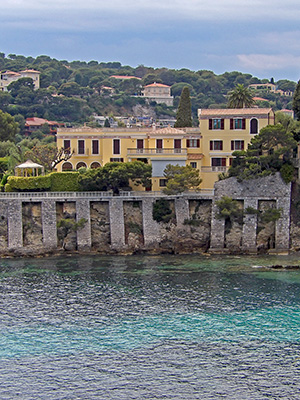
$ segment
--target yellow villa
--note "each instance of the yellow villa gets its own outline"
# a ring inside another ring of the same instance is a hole
[[[162,189],[166,184],[166,180],[164,179],[163,172],[167,164],[178,164],[184,166],[189,164],[194,168],[200,168],[200,161],[202,156],[200,152],[200,135],[199,128],[174,129],[170,127],[158,129],[153,128],[143,129],[109,128],[95,129],[84,127],[75,129],[71,128],[62,128],[58,129],[57,138],[57,144],[58,148],[63,148],[74,153],[70,160],[58,166],[57,171],[63,171],[77,169],[81,167],[96,168],[104,165],[109,162],[128,162],[138,160],[152,164],[152,186],[151,190],[158,191]]]
[[[165,167],[169,164],[185,166],[189,165],[199,170],[202,180],[201,189],[213,189],[214,184],[218,179],[219,173],[228,171],[233,159],[232,153],[236,150],[246,149],[251,140],[261,129],[269,124],[274,124],[274,111],[270,108],[251,108],[247,109],[203,109],[198,112],[200,128],[184,128],[178,129],[169,127],[165,128],[102,128],[96,129],[87,127],[77,128],[59,128],[57,134],[57,146],[73,153],[72,157],[67,161],[57,166],[57,171],[66,171],[81,168],[79,167],[96,168],[102,166],[109,162],[128,162],[139,160],[152,165],[152,187],[148,190],[159,191],[167,184],[163,174]]]
[[[199,109],[198,114],[201,136],[201,152],[203,155],[200,171],[202,180],[201,186],[205,188],[212,188],[214,184],[218,179],[218,175],[223,172],[227,172],[232,162],[233,158],[232,153],[237,150],[242,150],[247,149],[248,145],[253,137],[260,132],[262,128],[268,125],[274,125],[275,121],[275,116],[274,111],[270,108],[245,108],[241,109]]]

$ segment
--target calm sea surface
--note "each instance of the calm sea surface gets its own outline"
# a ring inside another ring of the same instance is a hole
[[[275,264],[299,264],[297,257],[206,257],[200,256],[78,257],[0,260],[0,399],[48,399],[116,399],[188,399],[300,399],[300,271],[267,270],[264,266]]]

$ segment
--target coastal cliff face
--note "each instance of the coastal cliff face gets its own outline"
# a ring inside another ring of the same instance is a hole
[[[300,219],[295,204],[300,192],[298,188],[293,189],[294,204],[291,210],[291,185],[286,185],[278,175],[260,179],[239,183],[233,178],[218,182],[215,186],[215,195],[210,197],[198,195],[165,197],[170,214],[169,218],[159,222],[153,218],[153,206],[160,198],[145,194],[139,196],[100,198],[89,198],[81,197],[61,199],[32,197],[31,201],[19,199],[0,200],[0,255],[38,255],[63,251],[95,252],[103,254],[162,253],[178,254],[203,252],[241,254],[294,250],[300,250]],[[231,220],[218,218],[217,202],[225,195],[235,200],[242,217]],[[265,221],[259,217],[270,211],[279,210],[279,218]],[[255,211],[250,214],[249,209]]]

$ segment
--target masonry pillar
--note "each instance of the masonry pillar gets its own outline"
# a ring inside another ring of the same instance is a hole
[[[77,233],[77,247],[79,251],[89,250],[91,247],[91,232],[90,209],[90,201],[87,199],[79,199],[81,200],[76,200],[76,222],[79,222],[83,217],[86,221],[82,228],[78,228]]]
[[[123,199],[117,198],[113,198],[109,200],[109,214],[110,222],[111,244],[112,248],[118,249],[125,246],[125,231],[124,216],[123,203]]]
[[[8,203],[8,248],[13,249],[23,247],[23,235],[22,212],[22,201],[17,199],[15,200],[10,200]]]
[[[44,246],[51,248],[57,248],[57,236],[56,213],[56,204],[55,200],[47,200],[42,200],[42,222],[43,242]]]
[[[253,198],[245,198],[244,203],[244,212],[243,227],[242,246],[242,250],[243,250],[249,253],[257,253],[256,239],[257,233],[257,214],[244,213],[246,209],[251,207],[253,209],[258,210],[258,200]]]
[[[159,242],[160,235],[160,231],[159,224],[155,221],[153,219],[153,204],[155,199],[151,198],[146,198],[142,200],[143,225],[144,241],[145,246],[150,246],[157,247]]]
[[[212,206],[211,228],[211,235],[210,252],[220,252],[218,251],[224,252],[225,230],[225,221],[223,218],[219,219],[216,217],[218,210],[214,200]]]
[[[281,250],[288,251],[290,244],[290,197],[289,196],[283,197],[277,199],[276,204],[277,209],[281,209],[281,217],[276,221],[275,232],[275,250]]]
[[[175,201],[175,209],[177,225],[178,227],[182,227],[184,225],[184,221],[188,219],[189,219],[189,203],[188,199],[182,198],[176,198]]]

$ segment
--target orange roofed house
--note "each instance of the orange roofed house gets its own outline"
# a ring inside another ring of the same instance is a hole
[[[40,129],[46,124],[49,126],[50,131],[49,133],[53,135],[57,133],[57,129],[64,126],[64,124],[63,123],[59,123],[55,121],[49,121],[45,119],[41,118],[34,117],[30,118],[27,118],[25,124],[25,135],[28,136],[37,130]]]
[[[30,78],[33,80],[34,88],[35,90],[40,88],[40,72],[35,70],[29,69],[27,69],[19,72],[10,71],[2,72],[0,78],[0,91],[8,91],[8,88],[9,84],[21,78]]]

